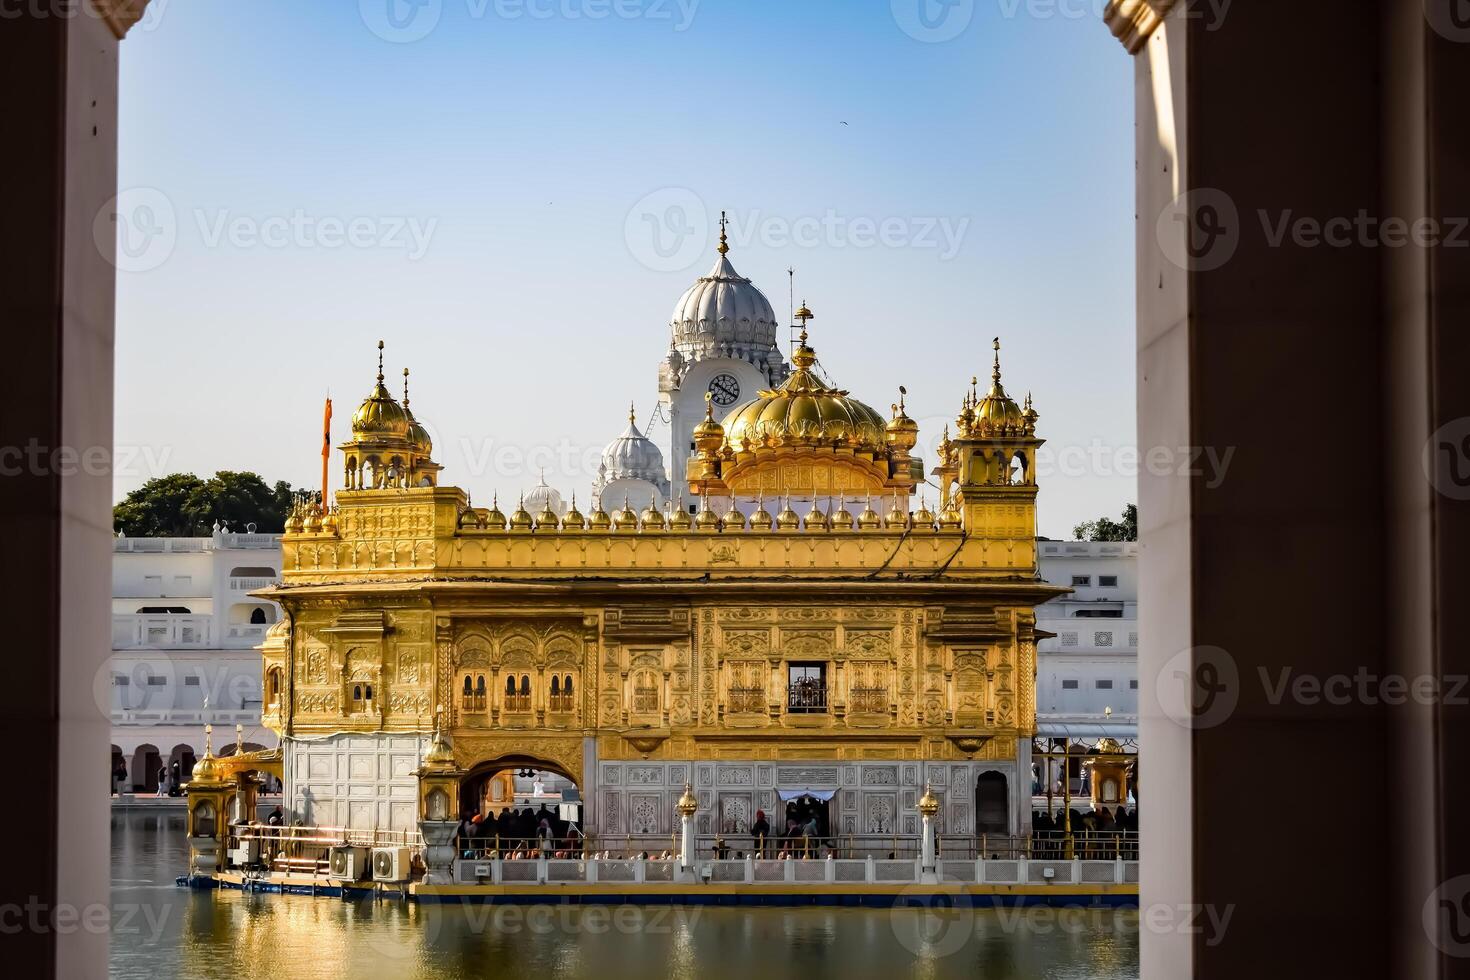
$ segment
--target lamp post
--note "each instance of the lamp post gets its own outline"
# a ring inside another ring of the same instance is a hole
[[[933,875],[936,865],[936,844],[934,819],[940,808],[940,801],[933,795],[930,785],[926,782],[924,793],[917,803],[916,808],[922,817],[921,874]]]
[[[692,791],[692,786],[686,782],[684,793],[676,803],[675,807],[681,818],[681,845],[680,862],[683,869],[693,868],[695,856],[695,839],[694,816],[698,809],[698,802]]]

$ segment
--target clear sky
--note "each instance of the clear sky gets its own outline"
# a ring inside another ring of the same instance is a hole
[[[1006,384],[1018,399],[1031,390],[1052,455],[1043,460],[1040,532],[1055,538],[1134,499],[1132,66],[1099,20],[1099,0],[254,0],[157,0],[123,45],[116,419],[118,496],[159,473],[234,468],[313,487],[318,483],[322,398],[331,391],[338,441],[375,372],[375,342],[385,339],[390,387],[411,367],[414,412],[433,431],[445,481],[466,487],[480,504],[533,485],[543,464],[550,483],[585,500],[601,447],[621,430],[630,399],[648,416],[675,300],[712,263],[719,210],[731,212],[732,262],[766,292],[782,319],[788,310],[787,267],[816,316],[811,336],[829,376],[884,412],[902,383],[927,444],[954,415],[972,374],[989,375],[991,337],[1000,335]]]

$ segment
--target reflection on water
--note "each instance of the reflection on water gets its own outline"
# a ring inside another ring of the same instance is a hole
[[[1138,917],[1132,912],[1047,910],[932,913],[909,910],[518,906],[451,906],[181,890],[172,881],[187,868],[182,818],[137,813],[113,816],[111,976],[128,980],[285,980],[352,977],[356,980],[408,977],[441,980],[464,977],[639,978],[774,980],[866,976],[1028,978],[1119,980],[1138,977]]]

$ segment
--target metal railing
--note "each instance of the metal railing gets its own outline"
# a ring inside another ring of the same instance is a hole
[[[825,684],[816,680],[800,680],[790,684],[788,690],[788,713],[818,713],[828,711],[828,693]]]

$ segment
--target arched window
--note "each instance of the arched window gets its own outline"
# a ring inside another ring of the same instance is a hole
[[[371,701],[373,698],[373,687],[369,684],[364,686],[364,697],[366,701]]]
[[[462,710],[467,711],[474,711],[472,679],[467,674],[464,678],[462,688]]]
[[[280,699],[282,684],[282,672],[280,668],[274,667],[267,672],[266,683],[267,694],[266,701],[268,706],[278,706]]]
[[[531,682],[528,674],[523,674],[520,678],[519,692],[517,692],[515,679],[513,675],[507,678],[507,710],[522,712],[531,711]]]
[[[260,607],[256,607],[251,611],[249,622],[253,625],[263,625],[267,623],[265,610]]]
[[[559,678],[553,674],[551,685],[551,710],[558,712],[569,712],[573,710],[573,686],[572,677],[568,674]]]
[[[553,675],[550,687],[550,693],[553,699],[559,697],[560,691],[560,681],[558,675]]]
[[[516,686],[515,677],[512,675],[508,675],[506,682],[506,694],[507,698],[514,698],[516,691]]]

